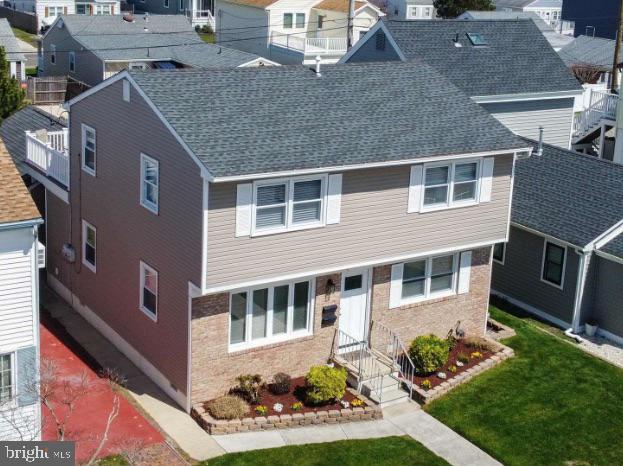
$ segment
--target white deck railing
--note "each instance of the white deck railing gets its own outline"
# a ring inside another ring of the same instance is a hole
[[[69,187],[69,159],[67,147],[68,145],[68,130],[65,129],[57,132],[48,132],[46,136],[46,142],[40,140],[35,132],[26,131],[26,146],[27,162],[42,172],[60,183],[67,188]]]
[[[590,96],[589,105],[587,109],[574,117],[573,130],[573,136],[576,137],[582,136],[587,132],[600,123],[602,119],[616,120],[616,112],[619,96],[611,93],[592,90]]]
[[[273,31],[270,36],[270,44],[275,45],[307,54],[324,55],[344,54],[347,50],[347,39],[343,37],[310,38],[298,35],[290,34],[284,34]]]
[[[186,13],[187,18],[188,18],[193,26],[200,25],[198,26],[209,25],[212,29],[213,32],[215,29],[215,19],[213,15],[210,10],[188,10]]]

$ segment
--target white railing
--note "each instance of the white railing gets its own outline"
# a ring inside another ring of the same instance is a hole
[[[343,37],[310,38],[298,35],[290,34],[284,34],[273,31],[270,36],[270,44],[275,45],[307,54],[312,54],[319,55],[328,54],[332,55],[345,53],[347,50],[347,39]]]
[[[69,160],[67,148],[67,129],[64,130],[56,132],[48,132],[45,136],[47,142],[44,142],[37,137],[37,133],[26,131],[26,146],[27,162],[47,175],[57,181],[67,188],[69,187]]]
[[[584,111],[574,117],[573,128],[573,137],[581,136],[590,130],[595,126],[603,119],[616,120],[616,110],[619,98],[619,95],[593,90],[591,90],[588,108]]]
[[[186,15],[191,22],[192,26],[199,25],[209,25],[212,29],[212,31],[215,31],[215,19],[213,15],[210,10],[187,10]]]

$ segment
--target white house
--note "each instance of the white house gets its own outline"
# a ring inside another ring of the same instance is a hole
[[[433,0],[387,0],[387,14],[389,18],[399,20],[433,19],[437,14],[433,5]]]
[[[336,63],[347,50],[348,0],[216,0],[215,11],[217,42],[222,45],[257,54],[282,64],[313,63],[317,55],[326,63]],[[356,0],[355,5],[355,13],[353,22],[354,42],[358,40],[384,15],[379,8],[367,1]]]
[[[573,35],[574,23],[569,21],[562,21],[562,10],[563,0],[494,0],[496,10],[520,12],[533,12],[540,16],[544,21],[562,34],[569,34]]]
[[[42,222],[40,215],[10,156],[0,140],[0,440],[28,441],[40,439],[41,412],[36,389],[39,354],[39,311],[38,270],[43,254],[38,242],[38,227]]]

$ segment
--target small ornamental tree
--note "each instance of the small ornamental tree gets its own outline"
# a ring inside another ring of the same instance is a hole
[[[487,11],[491,11],[495,10],[492,0],[434,0],[433,4],[438,16],[445,19],[450,19],[455,18],[468,10]]]
[[[4,48],[0,46],[0,122],[22,106],[24,96],[24,92],[21,88],[18,80],[10,76],[10,67]]]

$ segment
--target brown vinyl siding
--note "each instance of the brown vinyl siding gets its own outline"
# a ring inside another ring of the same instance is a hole
[[[506,237],[513,156],[509,155],[495,156],[492,201],[473,206],[423,213],[407,213],[410,165],[348,171],[343,174],[340,223],[319,228],[255,237],[235,237],[235,221],[236,183],[211,184],[208,220],[208,288],[233,285],[260,279],[270,280],[285,275],[310,272],[316,270],[337,270],[349,265],[403,255],[411,255],[483,242],[494,242]]]
[[[72,288],[74,294],[156,367],[181,392],[186,393],[188,326],[188,281],[201,285],[202,203],[203,182],[198,167],[135,90],[131,89],[131,103],[122,101],[122,82],[118,81],[72,106],[71,111],[70,153],[71,165],[72,243],[76,249],[76,263],[71,265],[59,260],[63,285]],[[160,169],[159,214],[155,215],[140,205],[140,156],[142,152],[158,160]],[[140,259],[159,272],[158,321],[154,322],[139,310],[139,263]],[[81,122],[90,126],[97,131],[97,176],[93,178],[80,169]],[[97,228],[97,274],[81,264],[81,218]],[[48,249],[57,252],[68,239],[69,227],[50,222],[50,230],[61,229],[62,233],[50,231]],[[71,272],[71,280],[63,278]]]

